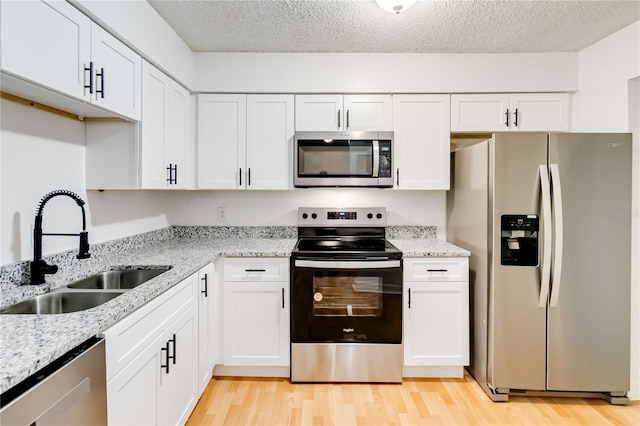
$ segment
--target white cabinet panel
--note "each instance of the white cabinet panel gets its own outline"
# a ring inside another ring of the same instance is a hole
[[[451,95],[451,132],[470,132],[529,131],[569,131],[569,95],[565,93],[529,93],[527,94],[467,94]]]
[[[408,286],[405,296],[410,302],[405,309],[405,336],[411,336],[405,339],[404,349],[405,359],[405,365],[448,366],[454,366],[467,365],[469,361],[468,324],[468,284],[464,282],[435,282],[423,283],[411,282]]]
[[[393,118],[392,95],[344,95],[344,105],[345,115],[344,119],[345,125],[345,130],[354,131],[393,131]]]
[[[449,189],[449,146],[450,142],[449,123],[449,95],[395,95],[393,100],[394,108],[394,160],[396,168],[396,189],[413,189],[444,190]]]
[[[84,71],[84,67],[89,65],[91,54],[91,20],[66,1],[3,1],[0,5],[2,9],[2,69],[31,81],[77,98],[88,98],[84,88],[86,78],[90,75]]]
[[[343,110],[343,95],[296,95],[295,100],[295,127],[296,131],[334,131],[341,130],[344,122],[342,118]]]
[[[198,95],[198,150],[198,189],[236,189],[241,188],[243,171],[239,170],[244,166],[246,135],[246,95]]]
[[[187,161],[191,144],[189,128],[190,124],[190,96],[188,91],[182,87],[161,71],[145,61],[143,65],[143,106],[140,138],[141,142],[141,183],[142,189],[184,189],[189,187],[191,182],[190,175],[193,171],[189,170]]]
[[[509,129],[509,94],[479,94],[477,95],[451,95],[451,131],[505,131]]]
[[[292,157],[292,152],[294,132],[294,95],[247,95],[247,146],[246,150],[247,184],[247,189],[288,189],[292,187],[292,176],[293,172]]]
[[[200,95],[198,103],[198,158],[199,164],[198,187],[202,189],[287,189],[291,187],[294,106],[293,95]]]
[[[92,96],[92,102],[102,107],[118,113],[134,120],[141,120],[141,77],[142,61],[141,57],[103,29],[94,23],[91,24],[91,55],[94,68],[94,88]]]
[[[512,94],[510,97],[510,110],[512,113],[512,129],[520,131],[569,131],[569,95],[565,93],[558,94]]]
[[[393,131],[392,100],[392,95],[335,95],[296,95],[295,100],[296,122],[295,131],[338,131],[342,130],[355,131]]]
[[[468,258],[443,257],[441,258],[404,258],[404,285],[403,326],[404,362],[405,377],[462,377],[464,366],[469,364],[469,297]]]
[[[214,338],[216,323],[216,305],[215,301],[216,293],[216,277],[213,263],[201,268],[198,274],[199,297],[198,310],[198,394],[202,394],[213,375],[213,369],[215,362],[215,342]]]
[[[289,366],[290,341],[289,334],[289,305],[288,301],[289,289],[289,282],[225,282],[224,287],[224,366]]]

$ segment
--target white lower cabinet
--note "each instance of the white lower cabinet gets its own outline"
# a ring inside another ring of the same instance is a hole
[[[214,265],[211,263],[198,271],[198,283],[199,289],[198,304],[198,391],[201,396],[212,377],[215,360],[214,332],[216,324],[215,317],[216,278]]]
[[[403,331],[404,353],[404,377],[463,377],[464,367],[469,364],[469,315],[468,258],[404,258],[404,288]]]
[[[243,366],[243,370],[226,370],[233,375],[287,375],[290,363],[289,298],[289,262],[287,258],[224,258],[224,267],[223,342],[223,368]],[[256,370],[263,367],[286,367],[279,370]],[[245,367],[256,367],[252,370]]]
[[[197,273],[188,278],[103,332],[106,343],[108,423],[112,425],[181,425],[185,424],[198,399],[198,336]]]

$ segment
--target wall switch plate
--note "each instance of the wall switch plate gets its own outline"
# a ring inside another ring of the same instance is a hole
[[[218,207],[217,212],[217,218],[219,222],[225,222],[227,219],[227,211],[226,207]]]

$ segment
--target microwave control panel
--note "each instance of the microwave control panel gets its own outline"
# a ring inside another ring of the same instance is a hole
[[[378,177],[392,177],[391,147],[391,140],[379,140],[379,164]]]

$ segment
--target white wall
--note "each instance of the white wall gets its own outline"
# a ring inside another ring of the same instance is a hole
[[[35,211],[41,197],[52,190],[65,189],[75,192],[87,202],[87,226],[90,244],[96,243],[165,227],[169,225],[167,215],[169,199],[164,192],[109,192],[101,193],[85,190],[85,126],[83,122],[57,115],[3,99],[0,103],[2,129],[0,135],[1,143],[0,193],[1,197],[0,212],[0,265],[33,258],[33,250],[31,242]],[[55,197],[45,206],[43,226],[45,232],[77,233],[81,228],[81,213],[79,207],[68,197]],[[43,253],[47,254],[77,248],[78,242],[76,237],[44,237]]]
[[[633,183],[632,220],[632,252],[631,313],[632,317],[631,330],[631,387],[630,398],[640,400],[640,394],[640,206],[640,43],[640,21],[632,24],[579,52],[579,91],[572,96],[572,132],[633,132]]]
[[[496,92],[569,92],[577,90],[578,55],[574,53],[505,54],[348,54],[326,53],[195,53],[195,90],[200,92],[299,93],[323,92],[328,93],[405,93]]]
[[[314,188],[316,189],[300,189],[289,191],[213,191],[179,192],[173,194],[174,208],[170,214],[170,222],[174,225],[239,226],[257,225],[266,226],[297,226],[297,207],[364,207],[381,206],[387,208],[387,224],[392,225],[428,225],[437,226],[439,237],[446,238],[446,193],[442,191],[402,191],[382,189]],[[227,221],[221,222],[217,220],[217,207],[227,207]]]
[[[144,57],[189,89],[193,89],[193,52],[145,0],[108,0],[71,0],[75,5],[85,13]]]

